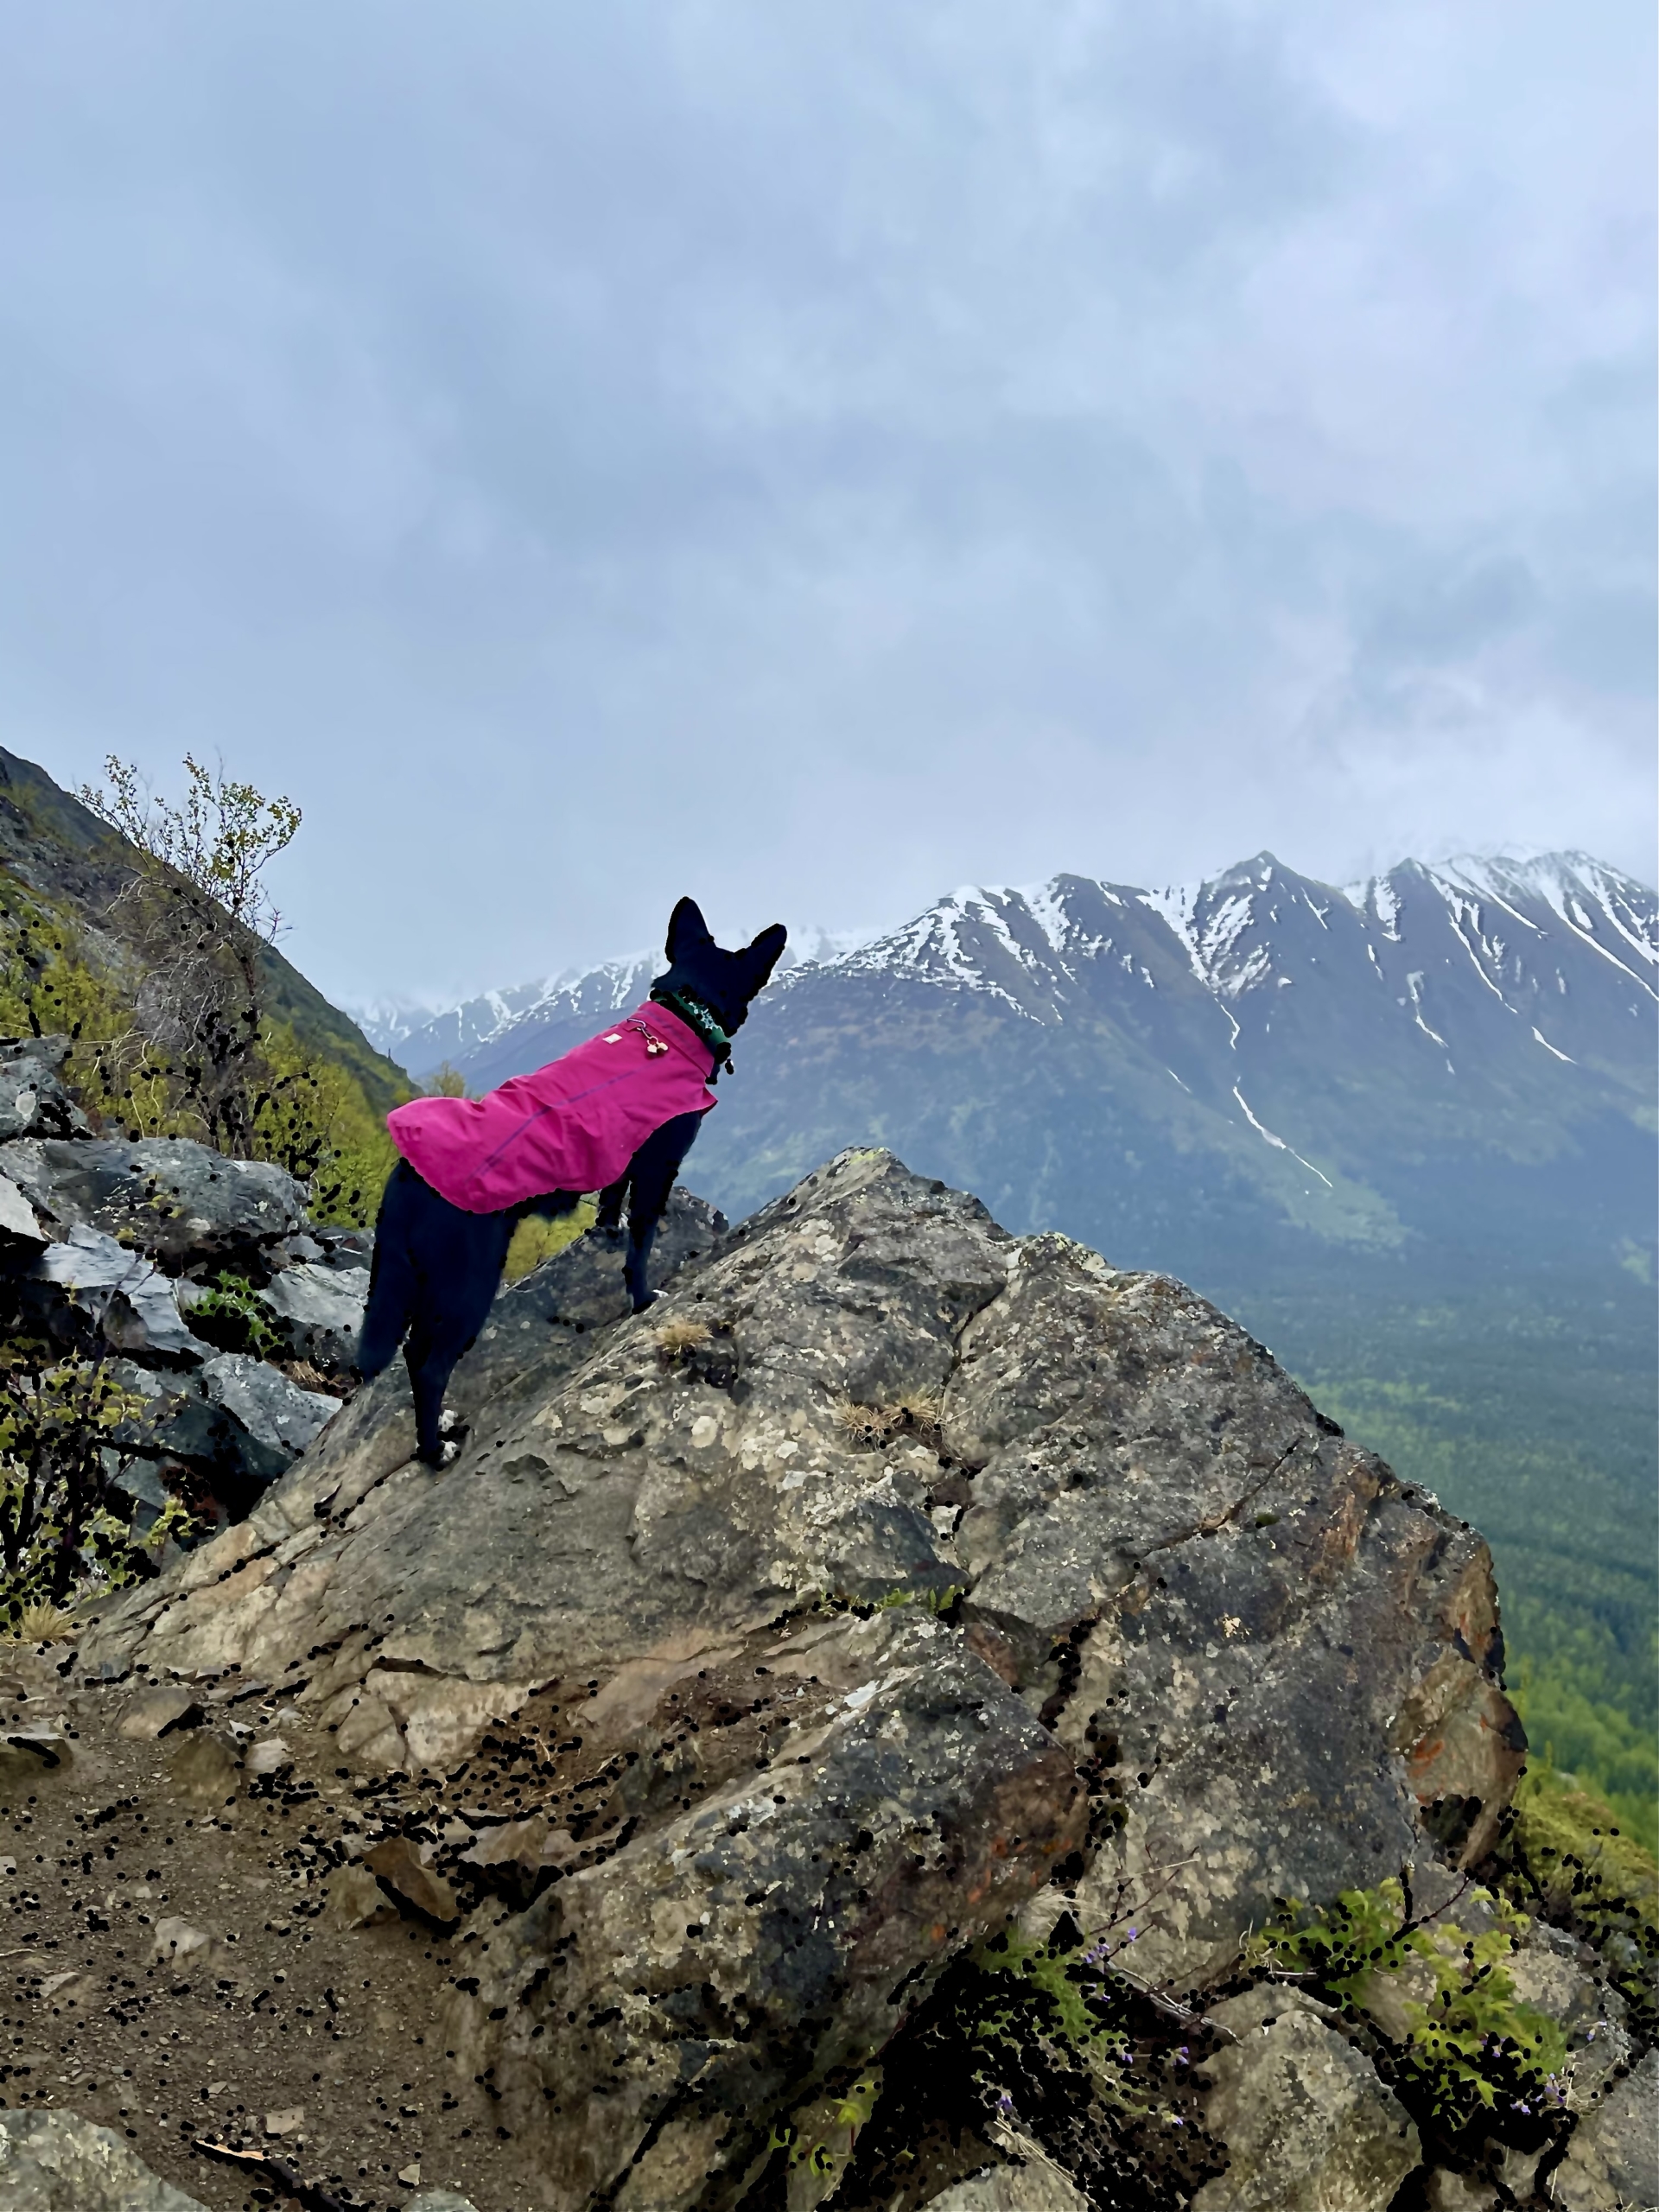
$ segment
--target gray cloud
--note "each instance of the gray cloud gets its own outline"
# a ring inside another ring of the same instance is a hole
[[[0,696],[9,744],[75,778],[111,747],[164,769],[187,745],[210,747],[308,809],[284,885],[300,962],[338,994],[491,982],[649,940],[683,887],[735,929],[784,913],[836,924],[894,919],[962,879],[1031,879],[1067,867],[1147,881],[1198,873],[1265,844],[1324,874],[1463,846],[1576,842],[1652,874],[1651,21],[1624,5],[1255,4],[880,7],[875,0],[578,9],[304,0],[270,11],[156,0],[117,11],[1,0]]]

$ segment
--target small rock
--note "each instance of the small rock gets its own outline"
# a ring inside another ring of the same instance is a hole
[[[327,1915],[332,1925],[349,1929],[381,1924],[398,1918],[397,1910],[372,1877],[362,1866],[353,1865],[337,1869],[327,1885]]]
[[[368,1277],[361,1268],[343,1272],[315,1263],[302,1263],[279,1273],[260,1296],[276,1318],[285,1339],[295,1352],[322,1367],[349,1366],[354,1356],[366,1300]]]
[[[396,1836],[383,1840],[365,1855],[361,1864],[420,1912],[437,1923],[447,1923],[458,1917],[459,1907],[453,1890],[442,1878],[433,1873],[422,1860],[417,1847],[406,1837]]]
[[[253,1745],[247,1753],[245,1763],[247,1771],[257,1777],[275,1774],[292,1763],[292,1755],[287,1745],[281,1737],[273,1737]]]
[[[1325,2212],[1338,2204],[1347,2212],[1387,2212],[1405,2178],[1421,2163],[1418,2129],[1363,2055],[1326,2024],[1312,2003],[1296,1993],[1268,1985],[1214,2006],[1211,2018],[1237,2038],[1210,2060],[1205,2126],[1230,2153],[1228,2170],[1205,2183],[1192,2199],[1193,2212]]]
[[[187,1738],[171,1761],[169,1771],[175,1785],[185,1794],[200,1800],[221,1802],[234,1791],[238,1778],[238,1756],[233,1740],[227,1735],[205,1729]]]
[[[0,1141],[26,1136],[66,1138],[91,1134],[89,1122],[64,1088],[60,1071],[72,1040],[61,1037],[18,1041],[0,1050]]]
[[[417,2197],[410,2199],[404,2209],[404,2212],[477,2212],[471,2200],[449,2190],[436,2190],[424,2192]]]
[[[206,1397],[233,1417],[257,1443],[293,1459],[305,1451],[330,1419],[340,1411],[340,1401],[325,1394],[303,1389],[276,1368],[245,1354],[224,1353],[207,1363],[201,1373]]]
[[[421,2165],[416,2160],[398,2171],[397,2177],[399,2183],[406,2186],[417,2187],[421,2179]]]
[[[1027,2156],[1013,2155],[1008,2162],[958,2182],[933,2199],[927,2212],[1087,2212],[1090,2201],[1052,2160],[1032,2145]]]
[[[78,1971],[67,1971],[55,1974],[46,1978],[41,1984],[40,1993],[41,1998],[48,1999],[67,1986],[80,1980],[81,1976]]]
[[[565,1827],[550,1828],[544,1816],[535,1815],[484,1830],[461,1856],[462,1863],[487,1866],[514,1864],[533,1877],[542,1867],[564,1866],[580,1855],[581,1847]]]
[[[0,1738],[0,1789],[9,1785],[34,1783],[48,1773],[67,1770],[73,1762],[73,1750],[66,1736],[56,1727],[45,1726],[15,1731]]]
[[[180,1916],[168,1916],[156,1923],[153,1935],[152,1948],[156,1956],[176,1961],[184,1959],[207,1948],[212,1941],[210,1936]]]
[[[226,2082],[221,2081],[207,2085],[207,2094],[209,2098],[216,2099],[224,2094],[229,2085]]]
[[[263,2129],[268,2139],[279,2139],[300,2134],[304,2128],[305,2113],[303,2107],[294,2107],[265,2114]]]
[[[130,1740],[155,1740],[177,1729],[188,1729],[199,1725],[203,1717],[202,1708],[192,1692],[179,1687],[164,1686],[141,1693],[128,1707],[118,1726],[118,1734]]]
[[[29,1246],[38,1248],[49,1243],[48,1236],[40,1228],[33,1210],[16,1185],[9,1178],[0,1173],[0,1229],[6,1236],[22,1240]]]
[[[1499,2201],[1494,2183],[1476,2176],[1455,2172],[1448,2169],[1436,2168],[1427,2176],[1424,2201],[1427,2212],[1495,2212]]]

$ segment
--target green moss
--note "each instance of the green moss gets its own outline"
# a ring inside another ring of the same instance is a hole
[[[1588,1941],[1600,1955],[1603,1970],[1630,2006],[1632,2022],[1647,2040],[1659,2037],[1659,1865],[1640,1841],[1627,1833],[1610,1807],[1592,1794],[1574,1788],[1547,1768],[1533,1767],[1524,1776],[1497,1855],[1503,1889],[1518,1904]]]

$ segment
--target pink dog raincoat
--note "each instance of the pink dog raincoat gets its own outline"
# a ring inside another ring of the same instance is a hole
[[[685,1021],[665,1007],[648,1001],[604,1033],[531,1074],[512,1078],[480,1100],[423,1096],[390,1113],[388,1128],[400,1153],[430,1186],[464,1211],[494,1212],[554,1191],[598,1192],[620,1179],[641,1143],[664,1122],[688,1111],[705,1111],[718,1102],[704,1086],[714,1065],[712,1052]]]

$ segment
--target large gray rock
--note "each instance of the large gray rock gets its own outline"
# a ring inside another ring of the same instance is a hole
[[[7,2212],[207,2212],[200,2202],[160,2178],[112,2132],[63,2110],[0,2110],[0,2203]]]
[[[1655,2048],[1578,2124],[1564,2159],[1552,2173],[1548,2186],[1549,2202],[1567,2212],[1659,2212],[1659,2048]]]
[[[49,1244],[29,1268],[32,1281],[56,1286],[96,1325],[109,1344],[127,1353],[195,1362],[204,1360],[210,1348],[192,1332],[179,1310],[174,1285],[142,1252],[128,1249],[104,1230],[77,1224],[68,1230],[63,1242]]]
[[[461,1458],[442,1477],[416,1465],[406,1382],[393,1370],[359,1392],[245,1522],[108,1608],[82,1642],[81,1677],[251,1675],[290,1684],[302,1710],[334,1733],[330,1764],[442,1774],[504,1731],[543,1747],[492,1811],[484,1770],[459,1782],[469,1817],[432,1830],[433,1867],[458,1887],[495,1868],[452,2034],[470,2072],[494,2065],[504,2125],[537,2131],[558,2212],[611,2200],[634,2211],[709,2202],[838,2068],[862,2065],[960,1949],[1019,1910],[1041,1932],[1065,1906],[1089,1933],[1135,1909],[1138,1973],[1179,1989],[1221,1976],[1279,1892],[1324,1898],[1414,1862],[1420,1885],[1478,1847],[1513,1786],[1519,1730],[1497,1685],[1491,1563],[1481,1541],[1335,1432],[1256,1344],[1179,1283],[1119,1271],[1060,1238],[1011,1239],[972,1200],[912,1175],[885,1153],[849,1153],[677,1271],[650,1313],[615,1319],[620,1256],[584,1239],[501,1300],[454,1391],[472,1425]]]
[[[1212,2008],[1209,2018],[1232,2037],[1210,2063],[1205,2126],[1229,2152],[1227,2171],[1203,2185],[1192,2201],[1192,2212],[1387,2212],[1404,2180],[1422,2163],[1418,2130],[1364,2056],[1327,2024],[1318,2009],[1295,1992],[1279,1986],[1254,1989]]]
[[[1488,1849],[1522,1766],[1525,1737],[1496,1673],[1501,1652],[1491,1557],[1484,1541],[1325,1421],[1262,1346],[1186,1287],[1164,1276],[1120,1272],[1062,1237],[1043,1235],[1013,1252],[1006,1291],[963,1328],[943,1409],[944,1450],[976,1472],[956,1546],[972,1584],[966,1611],[996,1664],[1045,1710],[1090,1778],[1111,1832],[1071,1898],[1044,1897],[1027,1920],[1043,1934],[1066,1903],[1087,1927],[1144,1899],[1136,1968],[1154,1981],[1193,1987],[1222,1973],[1280,1895],[1328,1897],[1424,1858],[1423,1817],[1458,1862],[1471,1863]]]
[[[353,1364],[366,1300],[369,1275],[360,1268],[339,1269],[306,1261],[278,1273],[260,1296],[273,1315],[284,1342],[296,1355],[324,1368],[342,1369]]]
[[[122,1235],[135,1250],[174,1267],[200,1262],[245,1261],[300,1228],[304,1222],[304,1195],[296,1180],[273,1164],[232,1160],[186,1139],[149,1139],[133,1142],[99,1138],[62,1140],[25,1137],[0,1147],[0,1170],[16,1185],[48,1229],[60,1238],[78,1224]]]
[[[90,1124],[65,1087],[59,1073],[70,1048],[71,1039],[60,1036],[0,1040],[0,1143],[19,1136],[67,1137],[90,1134]]]
[[[202,1370],[202,1388],[207,1401],[229,1413],[254,1441],[291,1459],[302,1453],[340,1409],[340,1401],[324,1393],[306,1390],[275,1367],[245,1354],[223,1354],[207,1362]]]

